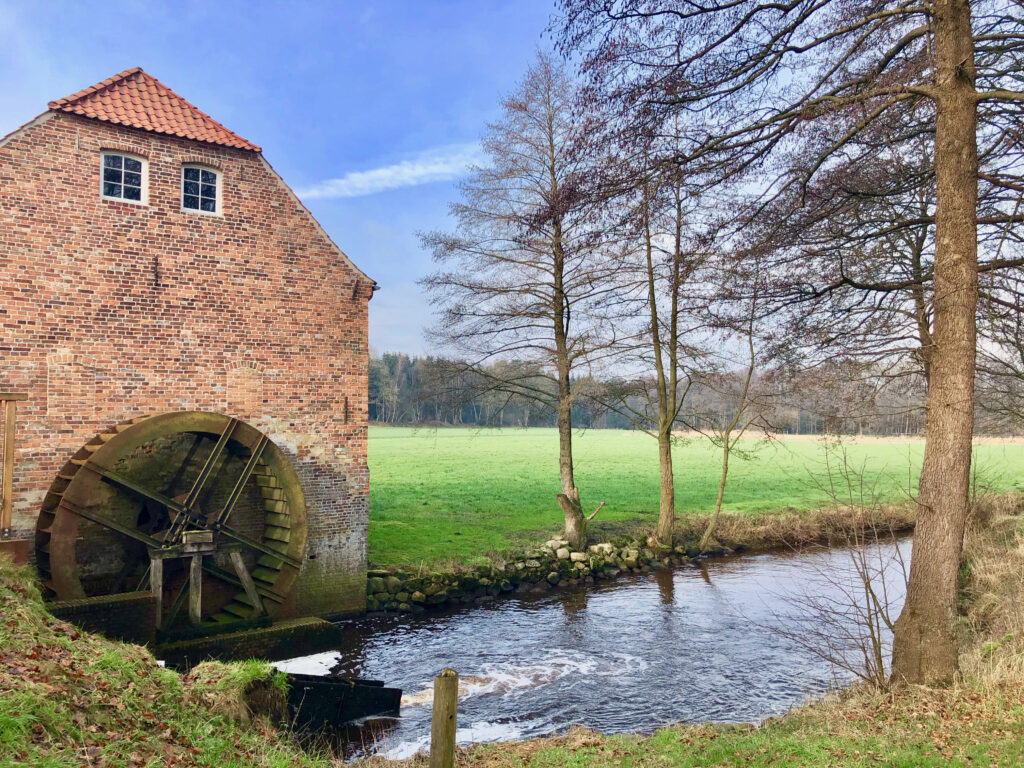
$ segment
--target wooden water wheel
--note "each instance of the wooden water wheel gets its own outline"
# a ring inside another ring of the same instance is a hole
[[[52,598],[64,600],[149,589],[152,557],[173,552],[190,538],[213,539],[212,554],[202,559],[203,622],[235,622],[265,613],[274,616],[293,590],[306,543],[305,503],[298,479],[287,457],[260,430],[226,415],[202,412],[176,412],[135,419],[117,424],[85,444],[61,469],[44,500],[36,531],[36,556],[43,583]],[[190,583],[189,567],[172,565],[158,573],[166,625],[175,623]],[[251,579],[248,590],[236,567],[243,560]]]

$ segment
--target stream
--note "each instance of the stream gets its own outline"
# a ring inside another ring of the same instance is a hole
[[[812,638],[819,631],[836,642],[857,627],[851,617],[821,616],[820,604],[851,605],[850,594],[863,603],[863,590],[850,549],[815,550],[718,558],[578,589],[500,598],[476,607],[437,612],[368,617],[342,623],[346,642],[338,650],[276,663],[284,671],[372,678],[404,690],[400,719],[378,720],[351,731],[342,747],[347,756],[378,752],[395,759],[409,756],[429,744],[432,677],[443,667],[453,667],[461,676],[457,739],[461,743],[522,739],[560,733],[577,723],[605,733],[650,732],[661,726],[681,722],[757,722],[852,681],[853,675],[820,656],[825,644]],[[870,546],[866,560],[880,590],[884,584],[893,619],[902,605],[904,578],[900,559],[909,564],[911,539]]]

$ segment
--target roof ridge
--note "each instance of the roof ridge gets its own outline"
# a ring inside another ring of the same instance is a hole
[[[239,136],[138,66],[125,70],[66,97],[49,102],[49,108],[153,132],[260,152],[260,147]]]
[[[99,82],[78,91],[68,96],[48,102],[49,109],[58,109],[91,94],[108,87],[122,80],[135,73],[144,73],[141,67],[136,66],[122,71]]]

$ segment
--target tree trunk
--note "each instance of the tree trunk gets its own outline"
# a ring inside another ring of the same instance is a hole
[[[706,552],[713,538],[714,530],[720,515],[728,474],[728,465],[731,446],[731,437],[730,432],[726,431],[723,442],[722,467],[714,509],[711,517],[699,543],[700,552]]]
[[[586,543],[586,521],[579,498],[579,491],[574,484],[574,471],[572,453],[571,401],[566,397],[559,405],[557,420],[559,443],[559,467],[562,491],[556,498],[564,514],[564,528],[563,535],[573,550],[582,550]],[[568,383],[566,374],[566,387]]]
[[[935,162],[937,186],[934,279],[934,329],[926,412],[926,441],[918,493],[916,529],[906,602],[894,629],[893,678],[919,684],[941,684],[950,681],[958,669],[954,629],[957,595],[957,576],[967,515],[973,424],[973,396],[976,342],[975,316],[978,291],[977,266],[977,166],[975,68],[968,0],[936,0],[933,7],[937,65]]]
[[[672,542],[674,523],[674,481],[671,446],[670,426],[668,430],[660,429],[658,437],[660,484],[659,516],[656,535],[659,543],[665,546],[671,546]]]
[[[582,551],[586,545],[586,532],[587,518],[583,515],[578,495],[578,489],[573,488],[571,493],[557,494],[557,500],[563,512],[564,518],[563,536],[572,550]]]

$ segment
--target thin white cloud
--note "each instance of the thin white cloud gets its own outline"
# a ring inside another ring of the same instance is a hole
[[[477,143],[469,143],[444,146],[421,152],[408,160],[374,169],[350,172],[339,178],[329,179],[299,191],[299,196],[305,199],[357,197],[370,195],[385,191],[435,182],[453,180],[465,174],[467,166],[482,161],[482,151]]]

